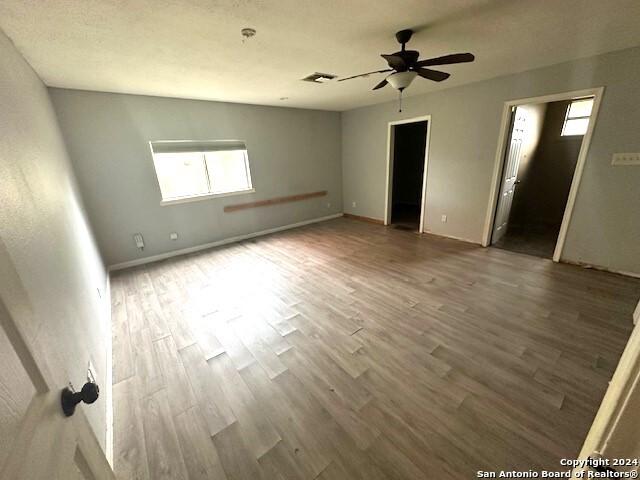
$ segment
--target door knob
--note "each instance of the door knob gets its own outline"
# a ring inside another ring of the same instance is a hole
[[[85,383],[80,392],[75,392],[68,387],[63,389],[61,395],[61,403],[64,414],[68,417],[74,414],[76,406],[81,402],[88,404],[94,403],[99,397],[99,386],[94,382],[88,381],[90,382]]]

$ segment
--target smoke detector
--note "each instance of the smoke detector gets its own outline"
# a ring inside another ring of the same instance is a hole
[[[243,42],[248,39],[251,38],[257,34],[256,30],[252,28],[244,28],[241,30],[241,34],[243,38]]]

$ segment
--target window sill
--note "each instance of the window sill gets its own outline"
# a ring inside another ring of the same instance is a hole
[[[160,203],[161,206],[165,206],[179,204],[188,203],[212,199],[217,198],[233,196],[249,194],[254,193],[256,189],[252,189],[223,193],[211,194],[211,193],[186,197],[177,198],[173,199],[163,200]]]

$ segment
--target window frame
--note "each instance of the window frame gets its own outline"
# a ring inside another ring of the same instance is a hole
[[[595,96],[589,96],[587,97],[577,98],[571,99],[566,109],[565,116],[561,130],[560,137],[572,137],[585,136],[588,130],[591,118],[593,113],[593,109],[595,105]],[[590,114],[587,116],[569,116],[570,111],[572,105],[576,102],[583,101],[586,100],[591,100],[592,104],[592,108]],[[578,120],[580,119],[587,119],[587,128],[584,133],[578,134],[564,134],[565,130],[568,120]]]
[[[203,142],[197,141],[150,141],[149,143],[154,171],[161,198],[160,205],[163,206],[194,202],[216,198],[250,194],[255,193],[252,180],[247,148],[245,142],[239,141],[216,140]],[[188,153],[196,153],[202,156],[202,161],[205,174],[208,191],[207,193],[196,194],[170,198],[164,198],[160,181],[156,168],[155,155],[156,154],[169,152],[158,152],[154,151],[154,145],[164,145],[171,144],[175,145],[175,154]],[[226,192],[220,192],[216,193],[212,191],[213,185],[212,177],[213,173],[209,171],[205,154],[208,153],[214,153],[217,151],[243,151],[244,165],[247,183],[249,188],[245,189]],[[226,143],[236,144],[236,147],[232,146],[228,148],[220,148]],[[202,149],[193,150],[193,145],[203,145]],[[245,148],[237,148],[237,145],[243,145]],[[205,145],[210,145],[211,149],[207,149]]]

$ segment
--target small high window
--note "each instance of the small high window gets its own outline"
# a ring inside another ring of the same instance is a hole
[[[593,107],[594,97],[586,98],[574,100],[570,103],[566,113],[565,119],[561,135],[564,136],[577,136],[584,135],[588,129],[589,121]]]
[[[193,142],[187,141],[162,141],[150,143],[157,177],[162,197],[162,203],[166,204],[225,195],[253,192],[246,146],[242,141],[231,141]]]

